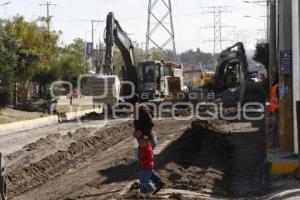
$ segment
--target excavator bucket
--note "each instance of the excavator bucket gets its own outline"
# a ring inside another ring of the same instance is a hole
[[[105,104],[108,105],[113,105],[119,102],[120,98],[120,94],[121,84],[119,79],[118,76],[112,75],[107,76],[105,75],[94,75],[92,78],[92,88],[93,104],[96,105],[101,105]]]

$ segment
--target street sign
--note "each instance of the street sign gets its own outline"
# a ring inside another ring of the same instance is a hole
[[[285,74],[287,75],[291,75],[292,73],[292,62],[293,64],[292,55],[292,50],[281,50],[280,53],[280,64],[279,73],[283,75]]]
[[[87,42],[86,45],[86,56],[87,56],[91,57],[93,54],[93,43],[91,42]]]

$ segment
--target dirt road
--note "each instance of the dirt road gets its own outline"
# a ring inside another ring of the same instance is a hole
[[[9,155],[8,158],[8,180],[9,196],[15,199],[64,199],[82,196],[87,199],[89,195],[102,194],[101,198],[115,194],[136,177],[138,170],[136,169],[137,165],[133,160],[135,154],[130,136],[133,129],[131,122],[124,122],[95,131],[94,128],[79,128],[73,133],[63,135],[59,134],[55,134],[28,145],[22,150]],[[181,135],[191,122],[185,121],[179,122],[172,120],[164,120],[156,123],[155,131],[159,133],[158,138],[162,144],[169,139],[174,140]]]
[[[20,150],[26,145],[32,143],[41,138],[57,133],[59,133],[63,135],[67,134],[69,132],[73,132],[77,130],[79,128],[89,127],[97,129],[103,128],[103,127],[120,123],[120,122],[125,121],[121,119],[119,120],[109,120],[103,121],[105,120],[93,121],[86,121],[78,122],[78,121],[52,125],[35,129],[24,131],[19,132],[11,134],[4,135],[0,135],[0,152],[1,152],[6,155],[10,154],[16,151]]]
[[[102,127],[98,129],[91,126],[77,127],[75,131],[64,134],[54,134],[27,145],[21,150],[8,155],[8,178],[9,198],[16,200],[67,200],[122,199],[219,199],[242,196],[246,196],[250,199],[268,199],[272,192],[280,196],[278,187],[266,187],[264,174],[255,164],[263,162],[265,157],[260,149],[265,147],[262,131],[263,126],[261,122],[254,123],[244,122],[227,122],[219,120],[209,122],[185,120],[179,121],[171,119],[155,120],[155,128],[160,144],[156,150],[156,164],[158,172],[167,183],[166,188],[154,196],[142,196],[135,187],[138,175],[137,162],[133,160],[136,154],[132,144],[131,134],[133,130],[132,121],[124,121]],[[295,189],[300,186],[294,182],[290,182],[292,186],[285,189]],[[286,182],[281,180],[275,182],[281,185]],[[291,190],[294,195],[296,190]]]

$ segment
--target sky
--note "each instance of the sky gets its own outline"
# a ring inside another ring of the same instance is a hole
[[[213,14],[209,13],[212,9],[206,7],[217,6],[229,6],[223,8],[224,13],[221,14],[222,24],[222,39],[225,40],[222,44],[222,48],[229,46],[238,41],[243,41],[247,50],[253,50],[257,41],[265,37],[265,26],[266,7],[262,5],[258,5],[254,3],[246,3],[240,0],[172,0],[174,32],[175,32],[175,41],[177,52],[182,52],[191,49],[195,49],[199,47],[201,51],[209,52],[213,52],[213,29],[207,28],[212,26],[214,21]],[[50,0],[56,5],[50,7],[50,14],[53,18],[51,25],[51,30],[61,31],[62,35],[60,41],[60,45],[69,44],[76,38],[81,38],[88,42],[91,42],[91,20],[100,20],[105,21],[107,13],[112,11],[124,30],[129,33],[132,40],[138,42],[145,49],[147,22],[147,16],[148,0]],[[0,7],[0,17],[11,19],[13,16],[20,15],[24,16],[27,20],[36,20],[38,17],[46,15],[46,6],[39,6],[48,0],[0,0],[0,4],[10,1],[10,4]],[[103,41],[103,34],[105,27],[105,22],[94,23],[94,34],[95,42]],[[159,44],[163,44],[169,35],[161,28],[152,36]],[[160,18],[166,13],[166,9],[161,0],[159,1],[153,12]],[[165,20],[165,26],[170,26],[169,20]],[[151,21],[151,26],[155,26],[155,21]],[[170,43],[166,48],[172,48]]]

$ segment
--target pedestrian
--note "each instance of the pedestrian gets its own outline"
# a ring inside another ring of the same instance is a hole
[[[134,125],[135,131],[136,133],[140,131],[143,134],[148,136],[152,145],[152,146],[154,150],[157,145],[157,139],[156,135],[152,130],[154,126],[153,118],[154,116],[153,112],[148,106],[139,103],[139,97],[136,93],[132,99],[130,99],[130,104],[131,102],[133,106],[134,118]]]
[[[270,97],[270,102],[268,108],[268,113],[269,111],[272,115],[272,125],[273,143],[273,147],[274,149],[279,148],[279,106],[280,102],[279,97],[279,83],[278,76],[277,76],[272,86]]]
[[[134,118],[134,125],[135,131],[133,137],[134,135],[134,140],[138,140],[140,138],[144,136],[146,136],[151,145],[152,151],[157,145],[157,138],[152,129],[154,127],[153,116],[154,116],[152,111],[149,107],[145,105],[139,104],[139,97],[136,93],[133,98],[129,101],[131,102],[133,106]],[[157,189],[156,193],[157,192],[162,188],[166,185],[165,184],[157,175],[153,170],[153,172],[150,178],[153,182]],[[138,160],[140,156],[140,149],[139,142],[134,142],[135,146],[138,150],[137,154],[137,158]]]
[[[153,149],[148,136],[145,135],[138,138],[139,147],[139,151],[140,173],[140,192],[143,193],[147,194],[151,193],[155,194],[161,190],[164,185],[163,181],[159,177],[154,170],[154,156]],[[152,181],[154,176],[156,181],[155,185],[153,185]],[[157,183],[161,183],[158,186]]]

